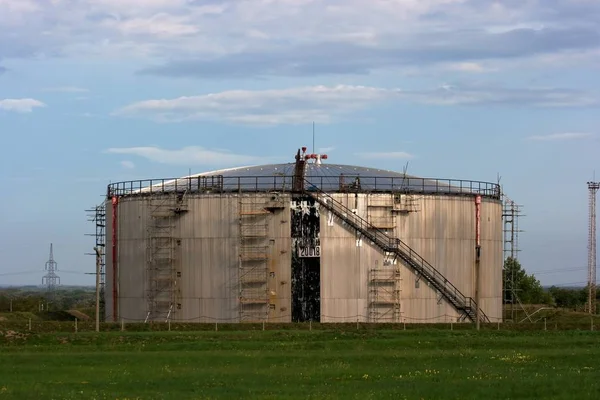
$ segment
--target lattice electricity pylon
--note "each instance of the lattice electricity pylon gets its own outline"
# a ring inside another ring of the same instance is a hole
[[[58,284],[60,286],[60,277],[55,273],[58,269],[57,264],[54,259],[53,254],[53,246],[51,243],[50,248],[50,253],[49,258],[45,265],[45,270],[49,272],[45,275],[42,280],[42,284],[47,286],[48,292],[53,292]]]
[[[597,246],[596,239],[596,194],[600,187],[600,182],[587,182],[589,193],[589,227],[588,250],[588,309],[590,314],[596,314],[596,247]]]

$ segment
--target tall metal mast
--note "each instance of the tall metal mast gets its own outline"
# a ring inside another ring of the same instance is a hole
[[[588,250],[588,309],[590,314],[596,314],[596,247],[597,246],[596,239],[596,194],[600,187],[600,182],[587,182],[589,193],[589,227]]]

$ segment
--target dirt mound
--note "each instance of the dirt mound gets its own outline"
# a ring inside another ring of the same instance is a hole
[[[2,337],[6,339],[7,340],[12,340],[19,339],[23,340],[27,338],[27,335],[25,334],[10,330],[8,330],[4,332],[0,330],[0,337]]]
[[[86,321],[91,319],[91,317],[77,310],[68,310],[67,313],[76,318],[79,320]]]

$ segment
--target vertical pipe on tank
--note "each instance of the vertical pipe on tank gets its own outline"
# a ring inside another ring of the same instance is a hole
[[[476,311],[475,309],[476,321],[476,326],[478,331],[480,327],[480,271],[481,235],[481,201],[482,199],[480,195],[475,196],[476,214],[476,244],[475,251],[476,249],[475,272],[475,285],[476,283],[475,293]]]
[[[117,309],[118,311],[117,302],[117,238],[117,215],[118,197],[113,195],[112,200],[112,272],[113,276],[112,289],[113,313],[113,321],[117,322]]]

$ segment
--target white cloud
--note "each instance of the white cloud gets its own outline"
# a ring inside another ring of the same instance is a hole
[[[331,146],[329,147],[319,147],[317,150],[319,154],[324,154],[329,153],[335,150],[335,147]]]
[[[129,169],[133,169],[135,168],[135,164],[131,161],[123,160],[125,161],[121,161],[120,164],[123,168]]]
[[[90,91],[88,89],[74,86],[61,86],[59,87],[51,87],[42,89],[43,91],[50,92],[55,92],[74,93],[86,93]]]
[[[39,10],[40,8],[38,4],[37,5],[35,0],[0,0],[0,9],[1,9],[7,12],[20,13],[31,13]]]
[[[558,133],[546,135],[536,135],[528,137],[529,140],[540,141],[563,141],[585,139],[590,138],[594,136],[594,135],[590,133],[578,132],[567,132],[563,133]]]
[[[176,76],[219,77],[277,75],[364,74],[384,68],[420,67],[451,63],[459,70],[467,72],[486,72],[484,61],[507,60],[517,66],[521,59],[538,55],[555,55],[567,51],[578,53],[600,48],[598,20],[600,16],[600,3],[596,1],[544,0],[494,2],[478,0],[347,0],[342,2],[331,0],[255,0],[251,1],[207,0],[0,0],[0,30],[10,33],[0,36],[0,57],[78,57],[83,56],[114,57],[120,60],[142,60],[160,67],[148,71]]]
[[[447,66],[448,69],[462,72],[473,73],[482,73],[488,71],[490,71],[479,63],[471,62],[460,62],[458,63],[452,63]]]
[[[123,21],[119,20],[107,20],[104,25],[109,29],[117,30],[126,35],[153,35],[165,37],[170,36],[192,35],[199,32],[201,28],[190,22],[189,24],[186,16],[173,16],[163,13],[159,13],[147,18],[136,18],[128,19]]]
[[[320,123],[328,123],[336,116],[361,109],[375,102],[389,97],[394,91],[372,87],[339,85],[334,87],[318,86],[256,91],[239,90],[170,99],[147,100],[129,105],[115,112],[115,115],[128,116],[145,116],[160,121],[218,120],[241,124],[256,125],[305,124],[309,121]]]
[[[118,116],[149,118],[161,122],[178,122],[196,120],[222,121],[236,124],[255,125],[306,124],[307,120],[319,123],[329,123],[342,116],[354,115],[359,111],[372,107],[378,102],[389,101],[445,106],[472,106],[481,105],[555,107],[579,107],[595,105],[599,101],[589,94],[570,90],[546,88],[538,89],[515,89],[480,86],[459,86],[445,85],[433,90],[405,90],[362,86],[336,85],[338,86],[315,86],[253,91],[245,90],[237,90],[193,96],[187,96],[170,99],[156,99],[137,102],[126,106],[112,113]]]
[[[393,151],[391,152],[367,152],[357,153],[358,156],[365,159],[395,159],[393,160],[402,159],[411,159],[415,157],[415,156],[409,153],[401,151]]]
[[[222,149],[214,150],[196,146],[190,146],[179,149],[166,149],[158,147],[141,147],[119,148],[110,148],[105,151],[109,153],[125,155],[133,155],[164,164],[191,166],[198,166],[237,165],[253,163],[266,160],[263,158],[255,156],[236,154]]]
[[[22,99],[8,99],[0,100],[0,110],[12,111],[14,112],[27,113],[32,112],[34,108],[46,107],[46,105],[40,101],[34,99],[28,98]]]

